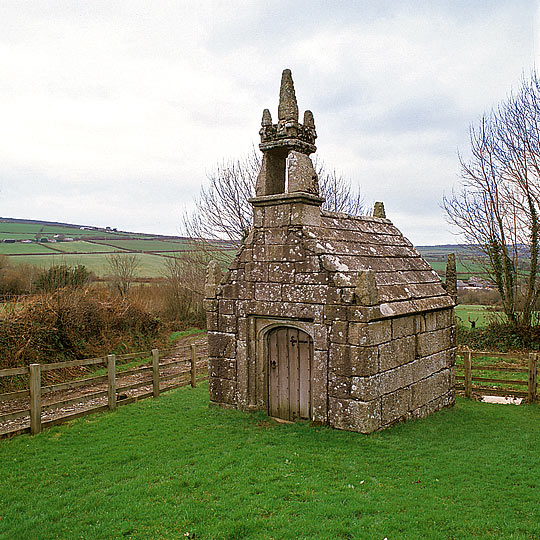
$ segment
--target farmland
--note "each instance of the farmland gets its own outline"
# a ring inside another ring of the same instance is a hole
[[[157,277],[162,274],[166,256],[180,255],[191,248],[186,238],[154,235],[74,225],[43,222],[33,222],[0,218],[0,254],[11,256],[11,263],[16,264],[32,264],[44,269],[56,264],[84,264],[97,275],[105,276],[108,272],[106,254],[118,252],[137,253],[141,264],[138,271],[139,277]],[[458,279],[466,279],[472,275],[481,275],[484,270],[471,260],[469,251],[455,245],[442,246],[419,246],[418,250],[438,273],[444,276],[446,256],[451,252],[455,252],[458,260],[457,265]],[[5,239],[15,240],[15,243],[3,243]],[[32,243],[21,243],[20,240],[32,240]],[[66,238],[74,240],[60,241]]]
[[[106,276],[108,272],[107,255],[114,253],[136,253],[139,262],[137,277],[145,278],[160,277],[163,273],[166,257],[180,255],[190,248],[186,239],[181,237],[167,237],[93,228],[84,228],[62,224],[52,224],[11,220],[7,221],[0,219],[0,255],[8,255],[13,264],[30,264],[42,268],[61,264],[72,265],[84,265],[92,272],[99,276]],[[21,240],[32,240],[32,243],[22,243]],[[2,242],[6,239],[16,240],[14,242]]]

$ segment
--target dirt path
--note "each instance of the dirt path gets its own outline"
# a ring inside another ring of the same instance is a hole
[[[173,351],[160,359],[160,364],[185,359],[184,363],[160,369],[160,377],[166,377],[177,373],[179,377],[189,369],[190,351],[190,344],[196,345],[198,358],[197,369],[198,374],[206,374],[208,366],[207,345],[207,339],[206,334],[198,334],[191,336],[187,336],[176,343]],[[119,403],[128,399],[132,400],[138,396],[152,391],[152,371],[124,375],[119,371],[116,380],[116,387],[120,387],[148,381],[148,384],[138,388],[119,392],[117,398]],[[82,403],[75,403],[48,411],[42,412],[42,423],[69,415],[82,412],[88,409],[107,405],[107,396],[103,395]],[[42,396],[42,405],[74,398],[83,397],[93,393],[107,390],[107,383],[103,382],[79,387],[75,389],[49,393]],[[29,398],[0,402],[0,414],[5,414],[29,408]],[[0,422],[0,436],[4,433],[13,431],[28,427],[30,422],[29,417],[22,417],[17,419]],[[178,382],[177,378],[160,383],[160,388],[164,388]]]

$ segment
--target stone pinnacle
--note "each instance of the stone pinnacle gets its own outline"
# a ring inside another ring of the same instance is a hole
[[[285,69],[282,74],[280,90],[280,97],[278,111],[278,120],[290,120],[298,122],[299,113],[291,71],[289,69]]]

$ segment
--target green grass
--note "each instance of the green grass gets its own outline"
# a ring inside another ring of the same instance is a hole
[[[176,331],[171,333],[169,337],[169,343],[172,344],[180,339],[188,336],[193,335],[201,334],[206,332],[206,330],[197,328],[191,328],[181,331]]]
[[[455,311],[456,317],[465,327],[470,328],[471,326],[469,318],[476,321],[476,328],[480,328],[485,327],[493,318],[502,319],[502,312],[495,312],[487,310],[485,305],[473,305],[461,304],[455,307]]]
[[[15,254],[27,254],[40,253],[53,254],[55,253],[54,249],[58,244],[56,243],[50,245],[53,246],[53,249],[49,248],[46,244],[39,244],[33,243],[29,244],[17,243],[0,243],[0,254],[6,255]]]
[[[438,413],[425,420],[411,422],[368,436],[301,424],[279,425],[261,415],[208,407],[207,389],[205,384],[195,389],[184,388],[159,397],[124,407],[113,413],[86,417],[66,426],[56,427],[33,438],[26,436],[0,442],[0,537],[8,539],[166,539],[193,538],[201,540],[274,539],[418,539],[441,540],[498,539],[511,540],[540,538],[540,507],[537,502],[540,485],[540,407],[496,406],[458,399],[456,407]]]

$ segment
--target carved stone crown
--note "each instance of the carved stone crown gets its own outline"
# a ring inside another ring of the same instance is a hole
[[[278,112],[278,124],[272,124],[271,112],[264,108],[260,133],[261,140],[260,149],[264,152],[277,148],[286,148],[290,150],[295,150],[308,155],[316,151],[315,141],[317,136],[312,112],[306,109],[302,124],[298,122],[299,112],[291,73],[290,69],[285,69],[282,74]]]

